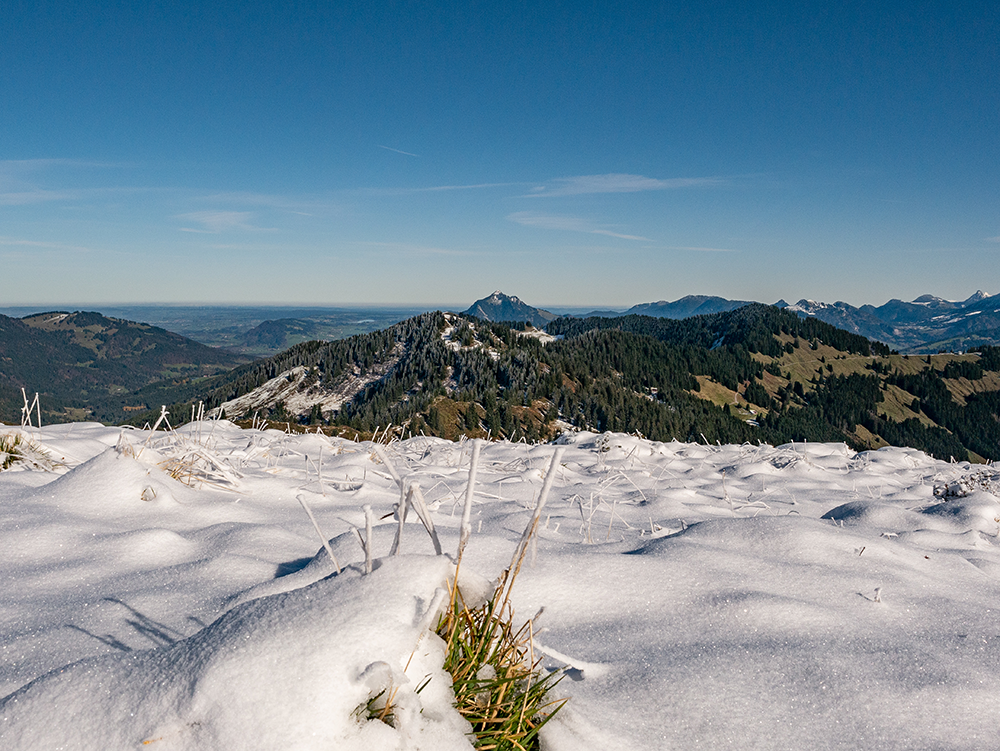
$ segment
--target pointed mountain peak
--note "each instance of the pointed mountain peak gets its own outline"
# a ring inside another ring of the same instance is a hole
[[[542,327],[555,318],[554,314],[528,305],[515,296],[507,295],[497,289],[493,294],[477,301],[464,313],[486,320],[498,322],[528,322],[537,327]]]

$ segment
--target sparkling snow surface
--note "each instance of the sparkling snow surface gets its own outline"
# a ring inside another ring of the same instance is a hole
[[[980,749],[998,746],[1000,700],[1000,469],[935,461],[915,450],[891,448],[857,454],[842,445],[724,446],[656,443],[622,434],[569,434],[532,556],[514,587],[516,619],[540,615],[537,642],[547,668],[566,671],[555,692],[571,700],[544,731],[543,749]],[[432,633],[453,563],[437,556],[415,513],[408,516],[399,557],[387,557],[397,525],[391,515],[401,491],[371,445],[318,436],[242,430],[224,421],[193,424],[168,435],[79,423],[21,431],[63,466],[51,471],[20,465],[0,475],[0,749],[468,749],[467,726],[451,707],[441,641]],[[541,489],[555,446],[498,443],[483,445],[461,585],[471,590],[507,566]],[[404,482],[419,482],[446,552],[455,551],[473,445],[419,437],[382,449]],[[358,716],[358,707],[383,689],[396,690],[396,728]],[[375,570],[366,576],[355,526],[364,533],[366,503],[373,508]],[[299,499],[310,506],[343,570],[338,576]]]

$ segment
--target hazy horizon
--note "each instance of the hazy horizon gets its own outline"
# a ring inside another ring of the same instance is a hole
[[[0,305],[0,314],[22,317],[36,313],[60,310],[82,311],[88,309],[100,310],[158,308],[191,309],[229,309],[318,310],[442,310],[463,311],[479,300],[488,297],[490,293],[483,293],[481,297],[464,301],[424,303],[408,302],[357,302],[285,302],[281,301],[264,303],[244,302],[74,302],[58,301],[47,303]],[[557,312],[600,310],[604,309],[623,311],[636,305],[660,302],[672,302],[687,297],[724,297],[706,293],[688,293],[675,298],[661,298],[620,303],[604,303],[548,304],[526,299],[516,292],[499,290],[505,294],[519,298],[529,306]],[[893,300],[909,302],[925,294],[943,297],[932,292],[925,292],[910,299],[892,297],[849,304],[859,307],[866,304],[877,307]],[[751,302],[775,304],[783,300],[791,305],[803,299],[815,300],[798,296],[785,296],[770,300],[739,298]],[[977,289],[961,297],[953,298],[941,298],[954,302],[962,302],[980,291],[989,296],[996,294],[985,290]],[[841,298],[818,301],[824,303],[847,302]]]

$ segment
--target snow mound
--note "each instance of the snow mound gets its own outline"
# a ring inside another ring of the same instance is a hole
[[[35,680],[0,702],[4,744],[8,748],[134,748],[144,744],[166,749],[240,748],[257,749],[335,747],[339,749],[405,748],[435,751],[472,748],[465,735],[469,725],[449,706],[450,677],[441,670],[444,645],[430,629],[436,624],[451,567],[444,557],[400,557],[386,560],[367,578],[354,568],[295,591],[241,604],[198,633],[163,649],[115,654],[81,661]],[[365,703],[381,692],[395,690],[394,728],[365,716]]]
[[[155,452],[148,452],[144,463],[113,448],[106,448],[101,453],[69,471],[37,491],[35,497],[39,503],[52,505],[82,516],[102,517],[111,514],[147,514],[154,510],[159,512],[176,507],[186,495],[192,503],[197,497],[193,491],[170,477],[151,460]],[[108,475],[114,475],[117,481],[112,484],[107,482]]]
[[[824,514],[822,518],[853,526],[860,526],[897,532],[925,528],[932,528],[952,532],[960,531],[958,527],[943,520],[938,520],[894,504],[863,500],[850,502],[837,507]]]

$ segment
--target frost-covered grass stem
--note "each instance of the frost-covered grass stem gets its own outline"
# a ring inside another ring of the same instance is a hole
[[[473,443],[468,482],[466,492],[460,531],[458,554],[460,560],[471,533],[471,514],[474,490],[480,455],[481,441],[475,439]]]
[[[340,566],[326,537],[322,532],[320,527],[310,507],[302,495],[298,495],[297,499],[307,514],[314,528],[329,556],[335,568],[337,574],[340,574],[341,570]]]

